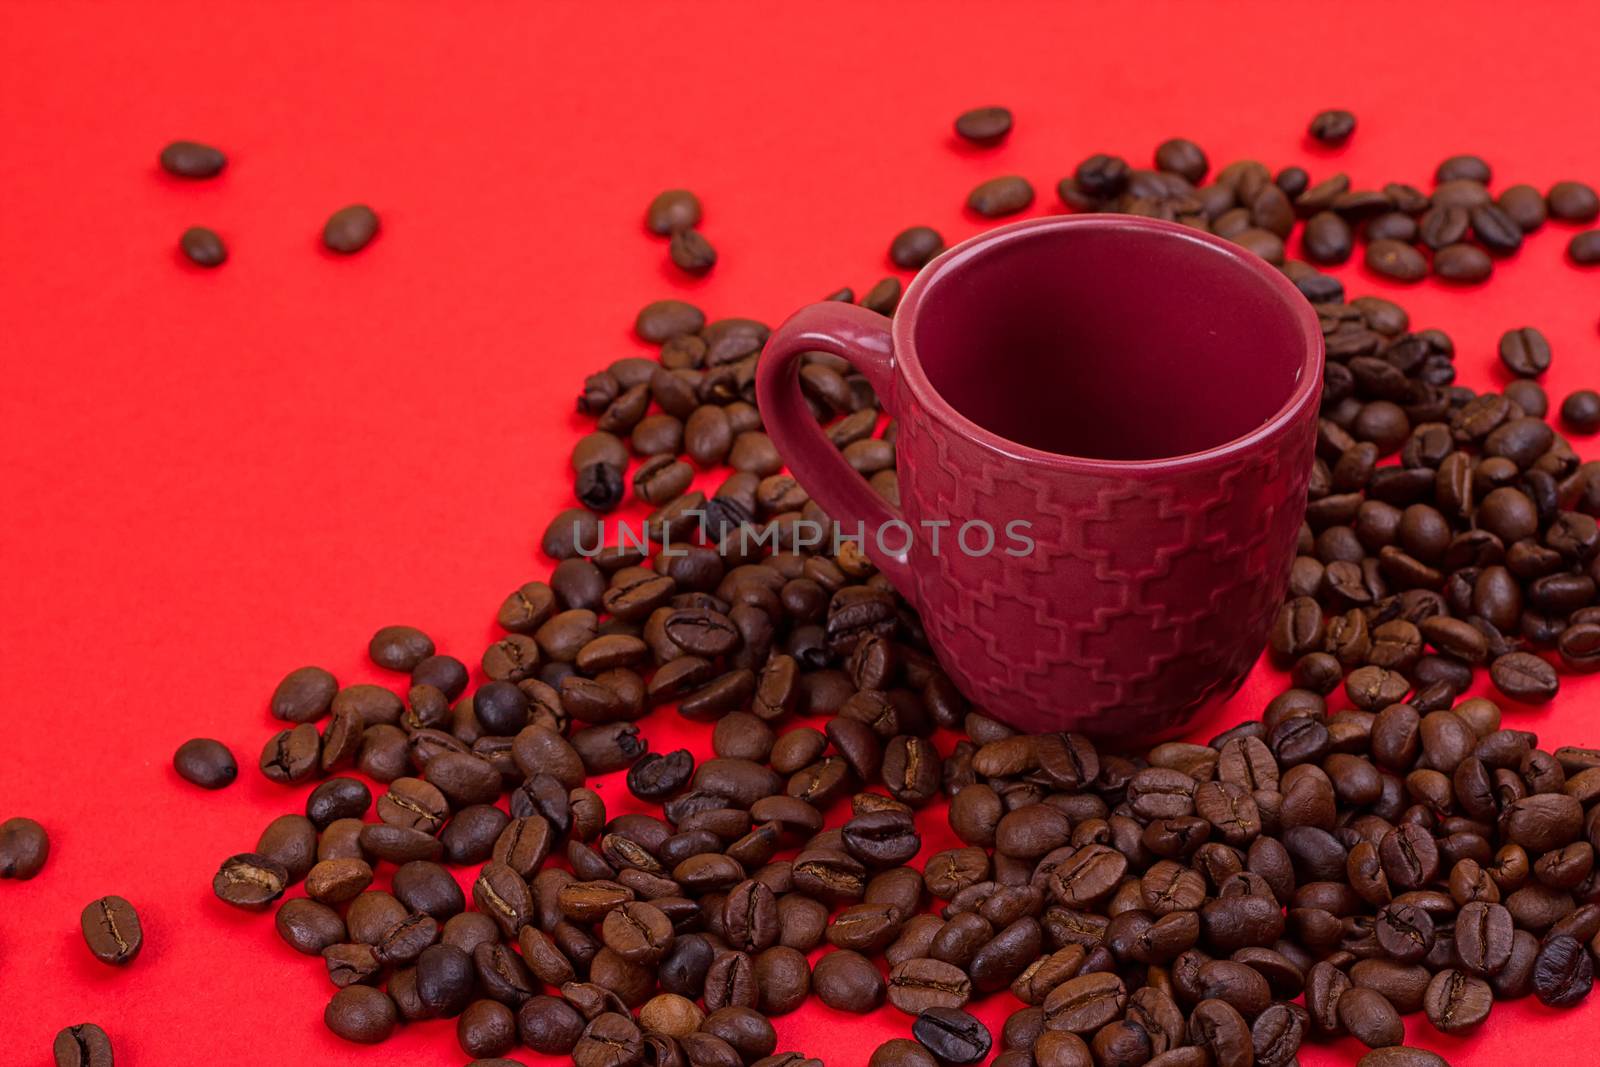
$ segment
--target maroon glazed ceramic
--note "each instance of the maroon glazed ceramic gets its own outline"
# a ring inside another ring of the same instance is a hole
[[[1306,498],[1322,375],[1323,343],[1316,315],[1286,277],[1246,250],[1177,224],[1130,216],[1088,215],[1026,221],[991,231],[946,251],[913,281],[892,320],[859,307],[829,302],[799,310],[773,334],[760,361],[756,387],[767,430],[806,490],[848,534],[862,533],[869,556],[918,610],[941,663],[966,695],[987,713],[1026,731],[1074,730],[1133,741],[1171,734],[1209,704],[1233,692],[1257,658],[1285,589]],[[803,357],[816,350],[842,356],[863,373],[898,424],[899,508],[880,499],[824,436],[796,383]]]

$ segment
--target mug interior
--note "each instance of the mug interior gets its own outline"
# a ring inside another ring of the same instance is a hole
[[[934,390],[961,415],[1002,438],[1040,451],[1093,459],[1135,461],[1183,456],[1212,449],[1254,431],[1284,409],[1310,364],[1299,310],[1246,259],[1246,255],[1177,230],[1122,225],[1041,226],[962,254],[958,251],[922,294],[913,336],[917,359]]]

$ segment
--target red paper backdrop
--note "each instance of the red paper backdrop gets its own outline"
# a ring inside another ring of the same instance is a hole
[[[265,695],[288,668],[317,661],[346,681],[384,680],[363,656],[369,632],[395,620],[418,624],[470,662],[493,636],[493,611],[507,590],[548,570],[532,546],[547,517],[570,501],[566,453],[581,428],[570,403],[585,370],[643,349],[628,328],[639,305],[667,294],[770,321],[844,283],[863,289],[885,273],[887,238],[906,224],[929,222],[954,241],[980,228],[961,206],[970,186],[1003,172],[1027,175],[1041,191],[1034,214],[1057,210],[1053,183],[1092,150],[1120,152],[1141,165],[1164,137],[1195,137],[1218,164],[1247,155],[1373,184],[1393,178],[1424,184],[1445,154],[1477,150],[1496,164],[1496,184],[1600,178],[1594,10],[1543,18],[1537,6],[1456,3],[1410,13],[1389,2],[1293,11],[1280,4],[1001,7],[997,4],[592,5],[93,3],[9,3],[0,17],[0,294],[6,520],[0,533],[0,685],[8,727],[0,753],[0,816],[27,812],[51,830],[52,861],[35,881],[0,884],[0,1060],[41,1064],[59,1026],[95,1019],[114,1037],[119,1065],[462,1062],[449,1023],[412,1025],[378,1050],[338,1042],[319,1021],[330,990],[320,963],[288,951],[266,917],[231,911],[210,895],[212,871],[306,793],[270,785],[251,766],[269,729]],[[1503,328],[1536,323],[1554,343],[1551,395],[1600,382],[1597,279],[1562,263],[1568,227],[1550,226],[1477,290],[1424,285],[1397,294],[1357,266],[1340,271],[1352,292],[1400,295],[1417,323],[1453,334],[1465,383],[1498,382],[1493,343]],[[1441,1039],[1415,1018],[1407,1032],[1460,1064],[1591,1064],[1600,998],[1573,1013],[1501,1004],[1474,1043]],[[698,190],[721,262],[706,281],[685,282],[639,222],[649,196],[670,184]],[[862,1019],[815,1005],[775,1021],[781,1044],[851,1067],[908,1021],[888,1007]],[[148,945],[126,971],[93,962],[76,929],[82,904],[114,891],[141,908]],[[1549,744],[1595,742],[1594,682],[1568,678],[1553,707],[1507,711]],[[246,767],[234,788],[208,795],[175,778],[170,753],[195,734],[224,739]],[[362,256],[336,259],[316,243],[325,215],[354,199],[377,206],[385,232]],[[220,181],[184,184],[156,171],[156,150],[175,136],[211,140],[231,155]],[[948,124],[964,108],[993,101],[1013,107],[1019,125],[1006,147],[986,153],[955,146]],[[224,270],[200,272],[177,258],[177,234],[197,222],[217,228],[234,253]],[[1362,123],[1349,149],[1334,154],[1303,142],[1308,117],[1328,105],[1354,109]],[[708,731],[661,713],[642,724],[653,746],[708,749]],[[1263,667],[1217,723],[1256,712],[1281,682]],[[1349,1041],[1301,1054],[1307,1066],[1354,1062]],[[978,1012],[997,1028],[1009,1007],[997,997]]]

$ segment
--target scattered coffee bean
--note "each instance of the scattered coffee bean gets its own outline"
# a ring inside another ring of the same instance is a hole
[[[1021,177],[1009,176],[989,180],[974,188],[967,198],[967,206],[978,214],[987,218],[998,218],[1014,214],[1024,210],[1033,202],[1034,192],[1031,184]]]
[[[357,204],[340,209],[330,216],[323,230],[323,243],[329,250],[343,254],[352,254],[365,248],[377,234],[380,225],[378,216],[369,206]]]
[[[894,265],[903,269],[917,270],[924,266],[936,256],[944,247],[943,239],[937,231],[925,226],[914,226],[898,234],[891,243],[889,255]]]
[[[1324,144],[1337,146],[1346,143],[1356,128],[1356,117],[1348,111],[1333,109],[1321,112],[1314,116],[1309,125],[1308,132],[1312,138]]]
[[[681,189],[668,189],[657,195],[649,204],[646,214],[646,226],[651,233],[661,236],[670,236],[678,232],[696,227],[701,219],[701,203],[692,191]]]
[[[138,913],[128,901],[118,896],[107,896],[91,902],[82,910],[80,922],[84,940],[90,951],[101,963],[122,967],[137,958],[143,945],[143,932]]]
[[[1560,410],[1561,420],[1574,431],[1587,434],[1600,430],[1600,392],[1586,389],[1574,391],[1563,400]]]
[[[970,110],[961,114],[955,121],[955,130],[958,136],[971,143],[987,147],[1001,143],[1012,129],[1013,117],[1009,109],[997,106],[989,106]]]
[[[1547,195],[1549,215],[1559,220],[1583,223],[1593,222],[1600,213],[1600,198],[1592,187],[1584,183],[1573,181],[1560,181],[1552,185]]]
[[[1513,374],[1523,378],[1536,378],[1549,368],[1551,360],[1551,350],[1548,342],[1540,331],[1531,326],[1507,331],[1501,337],[1499,343],[1499,354],[1502,364]]]
[[[1581,266],[1600,264],[1600,230],[1590,230],[1574,235],[1570,240],[1567,247],[1567,254],[1573,262]]]
[[[220,789],[232,783],[237,776],[238,768],[231,751],[219,741],[203,738],[196,738],[185,742],[178,748],[174,756],[174,768],[181,777],[194,784],[210,790]]]
[[[196,226],[185,230],[181,236],[179,244],[182,252],[188,260],[198,266],[206,268],[214,268],[223,264],[228,258],[228,250],[226,245],[217,233],[209,228]]]
[[[52,1044],[52,1050],[55,1067],[113,1067],[113,1054],[111,1042],[103,1029],[94,1023],[84,1023],[66,1027],[57,1033]]]
[[[208,179],[220,174],[227,164],[227,159],[224,153],[212,146],[190,141],[175,141],[164,147],[159,155],[159,162],[162,169],[173,176],[191,179]]]
[[[687,273],[698,275],[708,272],[717,260],[717,253],[708,240],[695,229],[680,229],[672,233],[669,245],[669,254],[674,264]]]

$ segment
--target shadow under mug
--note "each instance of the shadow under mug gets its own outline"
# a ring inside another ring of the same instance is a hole
[[[799,310],[772,335],[759,362],[756,385],[766,429],[802,486],[917,609],[939,661],[966,696],[990,715],[1026,731],[1072,730],[1129,742],[1168,736],[1236,689],[1259,655],[1284,594],[1302,520],[1313,453],[1324,347],[1317,317],[1305,298],[1274,267],[1230,243],[1173,223],[1131,216],[1087,215],[1031,220],[995,229],[951,248],[917,275],[892,319],[850,304],[822,303]],[[823,433],[798,386],[798,371],[811,351],[840,355],[866,377],[897,426],[898,508],[876,494]]]

